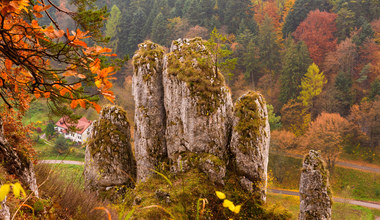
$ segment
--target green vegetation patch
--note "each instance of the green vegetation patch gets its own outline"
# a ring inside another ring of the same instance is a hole
[[[225,186],[216,185],[209,181],[206,175],[199,170],[195,168],[184,172],[179,172],[175,175],[168,171],[161,171],[160,175],[154,175],[145,182],[138,183],[135,190],[130,189],[125,196],[125,201],[119,208],[127,211],[136,208],[133,217],[137,219],[166,219],[170,218],[170,214],[176,219],[196,219],[197,213],[200,215],[200,219],[227,219],[231,218],[238,219],[288,219],[291,217],[290,213],[280,207],[267,206],[259,203],[255,200],[253,196],[242,189],[238,181],[237,176],[233,175],[228,176]],[[241,210],[239,214],[235,214],[223,206],[223,201],[218,198],[215,193],[216,190],[225,193],[228,199],[236,205],[242,205]],[[197,209],[197,201],[200,199],[206,199],[205,207],[202,211],[202,201],[199,209]]]
[[[257,141],[261,139],[260,128],[264,127],[266,119],[261,117],[259,114],[259,108],[263,108],[265,104],[261,101],[259,92],[250,91],[239,99],[236,101],[234,109],[234,116],[238,118],[238,122],[236,126],[235,125],[234,130],[240,134],[239,141],[239,149],[245,152],[249,152],[249,146],[253,146]],[[260,106],[257,105],[256,100],[258,100]]]
[[[186,83],[186,84],[189,89],[192,96],[197,98],[197,110],[200,115],[210,115],[219,107],[224,97],[222,88],[225,84],[223,75],[218,71],[216,72],[209,50],[205,46],[205,41],[200,38],[193,38],[195,39],[186,40],[181,43],[177,40],[172,43],[179,48],[177,49],[167,55],[168,59],[168,65],[167,70],[169,76],[174,76],[178,79]]]
[[[146,81],[150,80],[151,76],[155,73],[161,70],[162,66],[157,62],[163,59],[164,52],[164,48],[163,47],[148,40],[138,45],[139,49],[136,52],[133,58],[134,72],[136,75],[137,73],[139,65],[140,66],[145,65],[149,68],[149,72],[145,72],[143,76],[144,81]]]

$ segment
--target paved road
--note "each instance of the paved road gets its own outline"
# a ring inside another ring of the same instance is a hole
[[[84,162],[77,161],[63,160],[40,160],[37,162],[41,163],[52,164],[63,164],[78,165],[84,165]]]
[[[333,197],[333,201],[335,201],[341,203],[347,203],[360,206],[366,207],[374,209],[379,209],[380,211],[380,204],[373,202],[368,202],[356,200],[340,198],[338,197]],[[284,190],[273,189],[269,189],[269,192],[280,194],[288,195],[299,196],[299,192]]]
[[[380,168],[365,166],[359,165],[352,163],[341,161],[337,160],[339,161],[336,161],[336,165],[342,167],[351,168],[374,173],[380,174]],[[300,158],[304,158],[304,156],[299,154],[294,154],[286,153],[286,156]]]

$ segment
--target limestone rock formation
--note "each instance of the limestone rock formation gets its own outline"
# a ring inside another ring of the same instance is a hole
[[[133,57],[134,71],[132,86],[133,94],[135,102],[135,127],[134,134],[135,152],[137,163],[137,179],[143,181],[150,175],[157,165],[167,157],[165,135],[165,125],[166,121],[163,96],[164,92],[162,82],[162,66],[164,51],[162,47],[149,41],[139,44],[139,49]]]
[[[256,92],[250,91],[237,100],[234,106],[233,129],[230,147],[235,157],[236,170],[243,188],[254,193],[264,202],[266,198],[267,172],[268,158],[270,138],[270,129],[268,121],[268,115],[266,105],[263,96]]]
[[[136,164],[130,142],[130,126],[125,111],[119,107],[115,106],[107,106],[102,109],[98,120],[94,122],[92,130],[86,147],[85,160],[85,166],[84,171],[86,188],[99,192],[109,190],[116,186],[133,186],[136,176]]]
[[[299,190],[300,194],[300,212],[299,219],[302,220],[316,219],[321,220],[327,220],[331,219],[331,211],[332,199],[328,176],[329,175],[323,160],[317,151],[310,150],[308,155],[304,158],[302,171],[300,181],[300,186]]]
[[[1,201],[0,204],[0,219],[5,220],[10,220],[10,213],[9,208],[6,204],[6,199],[3,200],[5,201]]]
[[[25,155],[21,153],[14,150],[9,144],[6,140],[4,136],[3,123],[0,118],[0,161],[3,165],[8,174],[13,175],[20,179],[20,181],[28,187],[29,187],[36,197],[40,196],[39,195],[35,175],[33,164]]]
[[[204,41],[198,37],[193,39],[179,39],[173,42],[170,49],[170,53],[166,54],[164,58],[163,71],[164,101],[166,112],[166,138],[168,157],[173,161],[177,161],[179,155],[183,152],[204,153],[212,155],[224,161],[229,140],[229,132],[231,127],[232,101],[230,92],[225,84],[223,76],[216,69],[211,58],[210,53],[204,45]],[[216,178],[218,182],[223,183],[224,172]],[[225,170],[225,164],[221,164],[220,168]],[[218,173],[211,169],[206,169],[213,173]]]

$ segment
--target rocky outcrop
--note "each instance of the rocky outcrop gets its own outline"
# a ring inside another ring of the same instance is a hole
[[[308,155],[305,156],[303,163],[302,171],[300,181],[300,186],[299,190],[300,194],[300,212],[299,219],[302,220],[316,219],[321,220],[327,220],[331,219],[331,211],[332,199],[328,176],[329,175],[323,160],[317,151],[310,150]]]
[[[5,220],[9,220],[10,218],[10,213],[9,208],[6,204],[6,200],[5,198],[3,202],[2,200],[0,203],[0,219]]]
[[[170,51],[164,58],[163,71],[164,101],[166,112],[166,138],[168,157],[173,161],[177,161],[182,152],[191,152],[201,154],[208,158],[215,156],[224,162],[229,141],[229,133],[231,125],[230,118],[232,111],[232,101],[230,92],[224,82],[224,78],[214,66],[209,52],[204,45],[204,41],[199,38],[193,39],[181,39],[174,41],[171,46]],[[210,167],[220,164],[218,169],[225,170],[225,164],[213,163],[210,159],[209,168],[205,172],[212,175],[218,172]],[[217,182],[223,183],[224,172],[219,172],[216,183]]]
[[[256,196],[264,202],[266,198],[267,172],[268,158],[270,138],[270,129],[268,121],[268,115],[266,105],[263,96],[256,92],[250,91],[237,100],[234,106],[233,128],[230,148],[234,155],[237,174],[239,176],[242,187],[249,191],[253,192]]]
[[[136,164],[130,142],[130,126],[125,111],[119,107],[115,106],[107,106],[102,109],[98,120],[93,123],[93,127],[86,147],[84,175],[85,175],[85,184],[86,188],[99,192],[112,190],[111,189],[116,186],[133,186],[136,178]]]
[[[139,48],[133,58],[134,70],[132,85],[133,94],[135,102],[135,127],[134,134],[135,152],[138,170],[137,171],[137,179],[144,181],[152,172],[159,163],[160,162],[164,161],[167,156],[165,134],[165,126],[166,120],[163,95],[164,94],[162,80],[162,65],[164,53],[164,49],[160,46],[147,40],[146,42],[139,44]]]
[[[37,198],[39,195],[35,175],[33,164],[29,158],[24,154],[13,149],[6,140],[4,136],[3,123],[0,117],[0,161],[7,172],[7,173],[11,175],[15,175],[23,184],[29,187],[29,188],[34,194]]]

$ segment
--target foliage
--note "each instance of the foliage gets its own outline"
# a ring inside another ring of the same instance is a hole
[[[226,78],[226,79],[230,80],[232,78],[233,74],[231,71],[234,69],[237,62],[237,58],[228,58],[232,55],[232,51],[228,49],[227,45],[225,44],[227,41],[227,37],[219,33],[219,31],[215,28],[214,28],[210,35],[210,38],[205,45],[211,53],[212,59],[211,61],[215,70],[215,73],[218,74],[218,72],[223,73]]]
[[[85,3],[79,3],[77,12],[66,12],[85,29],[70,32],[61,30],[56,22],[50,17],[52,25],[43,28],[36,19],[42,17],[42,13],[51,7],[57,10],[63,11],[51,2],[47,6],[43,3],[36,3],[25,1],[9,1],[1,3],[1,27],[3,36],[1,45],[2,49],[1,54],[4,58],[2,62],[2,78],[0,86],[4,103],[10,107],[17,107],[21,113],[25,112],[33,98],[47,98],[50,102],[50,106],[53,110],[70,115],[69,107],[74,108],[78,106],[85,107],[90,105],[99,110],[99,106],[94,101],[93,97],[97,94],[103,94],[107,99],[113,100],[113,93],[109,90],[112,85],[110,81],[114,67],[101,68],[100,61],[100,56],[107,55],[111,50],[98,46],[89,47],[85,41],[87,37],[89,25],[93,28],[101,23],[99,19],[102,15],[100,11],[89,11],[85,9]],[[98,92],[85,93],[82,86],[91,84],[94,80]],[[92,28],[92,33],[96,36],[98,30]],[[59,67],[56,63],[64,64]],[[90,14],[93,18],[87,18]],[[25,20],[25,16],[30,18]]]
[[[285,51],[282,63],[283,63],[282,67],[281,78],[280,76],[281,86],[280,96],[279,98],[282,103],[287,103],[289,99],[295,99],[298,95],[300,91],[301,80],[305,73],[306,73],[309,66],[312,62],[308,52],[307,47],[303,41],[296,43],[294,41],[291,37],[288,37],[285,42]]]
[[[270,125],[271,131],[274,130],[280,129],[282,125],[281,124],[281,116],[276,116],[275,112],[274,114],[274,109],[272,105],[268,104],[267,106],[268,116],[268,120]]]
[[[117,29],[118,24],[119,26],[120,20],[121,12],[119,8],[115,5],[113,5],[111,9],[110,16],[106,24],[105,36],[109,38],[110,40],[109,44],[111,48],[115,51],[117,51],[118,43],[119,40],[117,34],[118,30]]]
[[[297,28],[293,35],[298,40],[304,41],[308,48],[310,56],[319,67],[323,62],[327,52],[335,50],[337,40],[334,34],[336,31],[336,27],[335,20],[337,15],[333,13],[323,12],[316,10],[309,13],[307,17]]]
[[[296,148],[298,144],[297,142],[298,140],[295,135],[291,132],[284,130],[276,130],[272,132],[271,133],[271,148],[272,146],[274,150],[281,150],[292,149]]]
[[[301,82],[301,90],[300,94],[298,98],[302,102],[303,106],[308,107],[306,108],[312,107],[312,103],[314,98],[319,95],[322,91],[323,87],[327,82],[323,73],[319,71],[319,69],[317,65],[313,63],[309,67]]]
[[[0,202],[2,202],[6,198],[10,191],[11,186],[12,187],[12,191],[15,197],[17,198],[21,197],[26,197],[26,194],[20,183],[16,182],[18,183],[12,184],[5,184],[1,185],[0,190]],[[22,196],[21,195],[22,193]]]
[[[69,145],[67,141],[64,137],[65,136],[59,135],[55,142],[54,146],[54,150],[58,153],[61,154],[67,153],[67,152],[69,149]]]
[[[281,118],[282,124],[284,129],[293,133],[297,136],[299,136],[305,133],[309,125],[311,118],[310,113],[308,113],[302,103],[297,102],[294,100],[289,100],[281,109]]]
[[[360,105],[356,104],[352,106],[350,115],[348,117],[350,121],[359,127],[361,131],[365,133],[367,141],[362,142],[362,146],[368,146],[369,148],[368,150],[372,153],[368,159],[371,160],[373,159],[376,153],[376,149],[379,147],[380,141],[380,124],[378,119],[380,114],[378,110],[380,107],[380,101],[378,97],[376,100],[372,101],[363,100]]]
[[[310,11],[312,11],[318,9],[322,11],[323,11],[331,7],[329,1],[323,0],[311,0],[313,1],[305,0],[296,0],[293,6],[290,10],[285,19],[285,22],[282,30],[284,38],[296,30],[300,23],[304,21],[308,15]]]
[[[28,156],[33,157],[35,156],[35,152],[32,146],[31,133],[32,135],[33,124],[25,125],[22,123],[22,119],[23,115],[19,112],[14,109],[9,109],[2,105],[0,113],[0,119],[2,120],[4,135],[5,138],[10,145],[11,146],[24,156]]]
[[[48,125],[47,125],[45,133],[46,135],[49,139],[53,136],[55,132],[54,128],[54,124],[52,123],[48,123]]]
[[[277,41],[278,40],[276,34],[275,27],[274,27],[272,19],[266,15],[264,18],[263,22],[260,26],[259,31],[257,38],[257,42],[259,50],[259,60],[266,70],[270,74],[274,75],[279,68],[281,59],[280,58],[280,47]]]
[[[349,129],[350,123],[338,114],[334,113],[323,113],[317,117],[315,121],[312,122],[301,144],[307,149],[320,150],[327,164],[330,171],[332,171],[335,165],[335,163],[338,157],[342,152],[344,140],[348,127]]]

